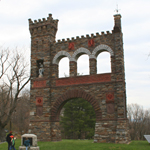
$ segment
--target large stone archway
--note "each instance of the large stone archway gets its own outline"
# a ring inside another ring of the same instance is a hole
[[[102,118],[102,114],[100,109],[99,104],[94,98],[94,97],[87,93],[83,90],[73,89],[74,90],[69,90],[58,98],[54,104],[52,109],[51,110],[51,121],[56,122],[54,121],[59,121],[60,112],[65,103],[69,100],[75,98],[82,98],[90,103],[93,107],[95,111],[96,117],[96,121],[101,120]]]
[[[39,141],[57,141],[61,140],[61,136],[59,126],[59,119],[60,111],[63,106],[69,99],[79,97],[88,101],[94,108],[96,115],[96,120],[94,142],[103,142],[126,143],[130,141],[128,129],[128,123],[126,109],[126,92],[125,81],[124,58],[123,42],[121,26],[121,14],[114,15],[114,20],[115,24],[111,34],[108,30],[106,34],[103,32],[94,34],[83,36],[66,40],[64,39],[55,42],[55,36],[56,36],[58,20],[54,20],[51,14],[47,17],[49,18],[33,22],[30,18],[29,21],[29,27],[31,35],[31,80],[30,103],[30,121],[29,132],[37,135]],[[111,73],[97,74],[97,55],[103,51],[107,51],[110,53],[111,67]],[[90,74],[83,76],[77,76],[77,58],[83,54],[87,54],[89,57],[89,66]],[[59,68],[58,64],[61,58],[65,57],[69,57],[70,76],[63,78],[58,77]]]
[[[60,112],[62,108],[65,104],[65,103],[71,99],[76,98],[81,98],[87,101],[92,105],[94,110],[95,110],[96,120],[96,122],[100,121],[102,118],[102,114],[98,103],[94,98],[94,97],[87,93],[83,90],[73,89],[74,90],[69,90],[67,91],[57,99],[53,106],[53,108],[51,110],[51,125],[52,139],[50,140],[54,141],[58,141],[61,140],[61,133],[59,125],[60,118],[59,120],[60,114]]]

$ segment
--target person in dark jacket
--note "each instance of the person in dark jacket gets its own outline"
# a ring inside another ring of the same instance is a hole
[[[25,147],[26,145],[26,150],[28,150],[28,147],[30,147],[30,140],[26,137],[25,141],[24,142]]]
[[[9,136],[12,136],[12,131],[10,131],[6,138],[6,140],[8,144],[8,150],[9,150],[11,143],[11,137]]]

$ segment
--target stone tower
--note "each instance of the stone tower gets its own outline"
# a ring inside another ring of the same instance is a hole
[[[51,54],[52,43],[54,43],[57,30],[57,28],[58,20],[53,20],[52,16],[50,13],[46,20],[45,18],[37,20],[33,20],[35,21],[33,23],[31,19],[29,19],[29,28],[31,36],[31,80],[30,109],[30,128],[33,133],[36,133],[37,136],[41,138],[42,137],[46,138],[43,140],[51,140],[50,127],[50,92],[51,90],[50,85],[51,71],[50,73],[51,67],[50,69],[51,63],[51,58],[50,52]]]
[[[53,20],[51,13],[48,18],[43,20],[33,21],[29,18],[29,28],[31,35],[31,70],[30,113],[30,127],[29,132],[36,134],[39,140],[57,141],[61,140],[61,134],[59,124],[60,111],[67,101],[73,98],[82,98],[87,101],[93,106],[96,115],[96,119],[94,141],[97,142],[104,142],[127,143],[130,141],[128,129],[128,123],[126,111],[126,90],[125,81],[124,58],[123,41],[121,25],[121,14],[114,15],[114,27],[112,32],[104,32],[88,35],[65,40],[66,39],[59,40],[55,43],[55,37],[57,30],[57,26],[58,20]],[[111,73],[97,74],[97,56],[104,51],[108,52],[110,54],[111,66]],[[89,57],[89,65],[90,75],[77,76],[77,59],[83,54],[87,54]],[[59,67],[59,61],[64,57],[68,57],[69,61],[70,73],[70,77],[60,78],[58,77]]]

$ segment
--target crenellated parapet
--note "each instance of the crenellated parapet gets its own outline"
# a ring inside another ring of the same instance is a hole
[[[65,39],[57,40],[56,44],[59,43],[57,44],[64,42],[71,42],[79,40],[87,39],[91,39],[99,37],[103,37],[106,36],[104,37],[112,35],[112,32],[108,31],[106,31],[106,33],[102,31],[101,34],[97,32],[98,33],[94,34],[92,33],[91,35],[87,34],[86,36],[82,35],[81,36],[81,37],[78,36],[70,38]]]
[[[42,20],[40,19],[37,20],[39,21],[35,20],[34,19],[34,23],[31,19],[28,19],[29,23],[29,29],[32,37],[33,36],[45,35],[52,34],[50,35],[55,36],[57,31],[58,20],[56,19],[55,21],[52,17],[52,14],[49,14],[49,15],[46,20],[44,17]]]

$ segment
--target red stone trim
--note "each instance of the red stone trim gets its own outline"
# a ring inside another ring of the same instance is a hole
[[[43,106],[43,97],[39,96],[41,97],[36,97],[36,105],[39,106]]]
[[[64,86],[69,85],[77,85],[81,84],[94,83],[106,82],[110,82],[111,80],[111,73],[107,74],[98,74],[94,75],[80,76],[74,77],[64,78],[60,78],[56,80],[56,86],[61,86],[66,85]]]
[[[95,111],[96,116],[96,120],[99,121],[102,117],[101,108],[100,110],[99,104],[94,98],[93,96],[89,94],[82,90],[75,89],[73,90],[69,90],[58,98],[54,104],[51,110],[51,121],[54,122],[59,121],[59,117],[61,108],[63,107],[67,100],[71,99],[72,98],[82,98],[88,101],[93,107]]]
[[[74,42],[70,42],[72,43],[69,43],[68,48],[70,50],[74,50],[74,44],[75,46]]]
[[[89,39],[88,42],[88,47],[93,47],[94,45],[94,39]]]
[[[125,84],[125,81],[121,80],[119,81],[115,81],[105,82],[101,82],[101,84],[105,84],[110,83],[115,84],[119,82],[124,82]],[[65,85],[57,86],[58,88],[65,87],[63,86],[68,87],[78,87],[79,85],[79,84],[76,84],[72,85]],[[99,86],[99,83],[88,83],[84,84],[80,84],[81,85],[79,86],[83,86],[86,85],[84,86],[88,85],[92,85],[96,84],[94,85],[98,84]],[[51,86],[51,88],[56,88],[56,86]]]
[[[37,80],[33,82],[33,84],[32,88],[37,88],[46,87],[46,80]]]
[[[106,95],[106,103],[114,103],[114,92],[108,92]]]

